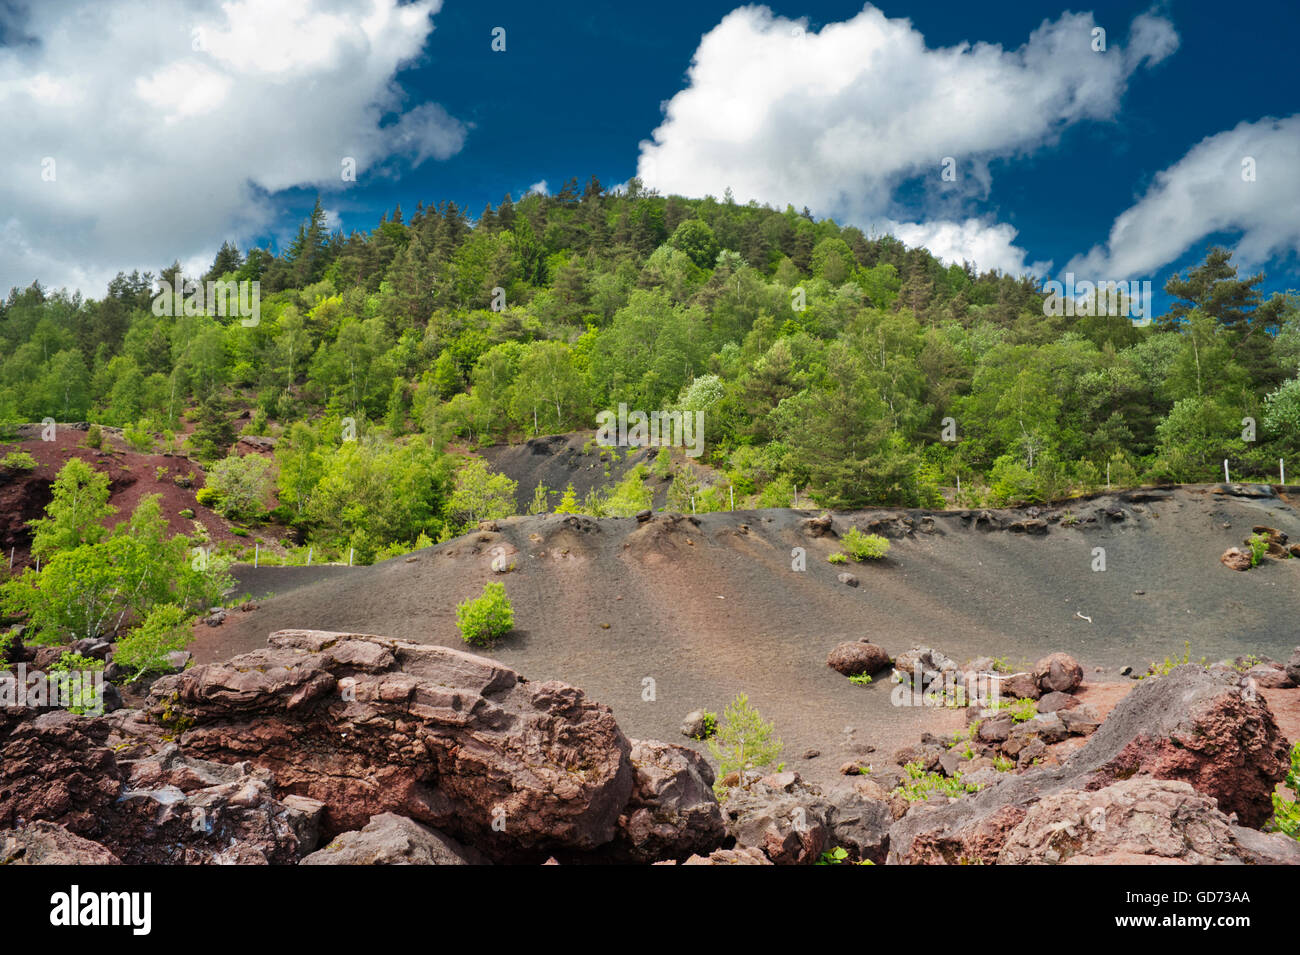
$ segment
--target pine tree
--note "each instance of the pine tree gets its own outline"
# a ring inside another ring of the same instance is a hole
[[[237,272],[243,263],[243,259],[235,243],[227,241],[223,243],[215,257],[212,266],[203,277],[204,282],[218,279],[225,274]]]
[[[289,250],[288,261],[292,264],[291,279],[296,288],[317,282],[323,275],[329,259],[329,233],[319,195],[314,205],[307,221],[300,225],[298,233]]]
[[[719,763],[719,779],[725,778],[729,773],[769,767],[779,758],[783,748],[781,740],[775,737],[774,724],[763,721],[760,712],[750,704],[747,695],[742,692],[725,709],[715,737],[708,741],[709,749]]]
[[[556,514],[575,514],[579,513],[579,508],[576,497],[576,492],[573,484],[570,480],[562,496],[561,502],[557,506],[554,512]]]

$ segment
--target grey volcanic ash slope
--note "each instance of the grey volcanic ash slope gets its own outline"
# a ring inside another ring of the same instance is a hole
[[[746,692],[784,738],[788,759],[814,747],[824,753],[817,770],[867,740],[885,754],[948,716],[890,705],[888,683],[857,687],[826,666],[826,655],[839,641],[868,637],[895,655],[915,644],[931,645],[960,660],[987,654],[1026,664],[1053,650],[1068,651],[1091,667],[1143,666],[1190,644],[1194,657],[1222,658],[1252,651],[1285,659],[1294,646],[1300,599],[1300,560],[1270,560],[1247,574],[1226,569],[1218,556],[1264,523],[1300,540],[1300,518],[1290,504],[1264,490],[1224,493],[1214,486],[1107,495],[1046,508],[975,512],[868,511],[834,515],[833,531],[822,533],[809,512],[780,510],[706,514],[696,518],[657,514],[649,521],[551,516],[517,518],[406,557],[358,569],[247,568],[240,575],[247,593],[276,593],[251,612],[232,614],[219,628],[200,627],[196,655],[203,662],[262,647],[269,632],[290,627],[363,632],[460,647],[454,607],[493,580],[503,581],[514,605],[516,630],[488,653],[532,680],[562,679],[612,707],[620,724],[634,737],[673,739],[683,715],[698,706],[718,710],[738,692]],[[833,565],[825,558],[840,549],[836,537],[854,525],[892,537],[892,551],[882,563]],[[806,550],[806,571],[792,570],[792,548]],[[492,572],[497,553],[515,566],[506,574]],[[855,588],[837,579],[846,570],[861,581]],[[1098,548],[1104,548],[1105,571],[1094,571]]]

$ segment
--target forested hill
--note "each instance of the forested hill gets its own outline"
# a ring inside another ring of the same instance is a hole
[[[661,455],[655,466],[680,483],[676,501],[695,493],[698,507],[789,505],[795,491],[825,505],[900,504],[942,506],[960,479],[963,504],[1039,501],[1116,483],[1213,480],[1227,457],[1235,478],[1276,476],[1278,459],[1294,457],[1300,420],[1300,296],[1260,296],[1261,276],[1239,277],[1228,253],[1212,248],[1204,263],[1164,285],[1177,304],[1147,328],[1119,316],[1054,315],[1032,280],[943,265],[926,251],[788,209],[644,193],[634,179],[626,191],[606,192],[595,182],[482,209],[476,220],[450,202],[393,210],[370,233],[329,234],[320,202],[283,254],[225,243],[207,274],[184,279],[261,282],[257,321],[181,307],[154,309],[159,282],[151,273],[119,275],[99,301],[33,287],[12,291],[0,308],[0,423],[89,420],[122,428],[135,446],[180,445],[225,476],[235,517],[294,525],[305,538],[374,555],[385,545],[443,536],[499,509],[502,482],[445,450],[593,428],[602,408],[704,410],[707,483],[678,456]],[[268,475],[242,473],[236,461],[215,469],[239,432],[276,438],[276,469]],[[642,468],[604,497],[563,505],[619,514],[645,500]],[[563,488],[539,488],[535,510],[555,509]],[[178,265],[160,274],[175,287]]]

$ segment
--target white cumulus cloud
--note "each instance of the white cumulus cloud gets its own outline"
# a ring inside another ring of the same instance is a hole
[[[247,238],[277,221],[278,209],[268,196],[291,187],[342,188],[342,162],[353,158],[359,177],[394,159],[415,164],[456,154],[464,142],[466,127],[435,103],[411,103],[393,78],[398,69],[422,54],[442,0],[340,2],[336,0],[189,0],[161,8],[150,0],[76,0],[29,5],[19,32],[32,40],[0,48],[0,112],[6,123],[0,146],[0,293],[38,279],[47,286],[76,288],[97,297],[118,269],[157,269],[173,260],[207,261],[225,238]]]
[[[960,222],[940,220],[921,223],[885,221],[882,227],[910,247],[924,247],[943,262],[950,264],[972,263],[980,271],[995,270],[1014,275],[1029,273],[1043,277],[1050,269],[1051,262],[1026,262],[1027,251],[1013,243],[1018,231],[1007,223],[990,224],[973,217]]]
[[[933,50],[907,19],[892,19],[868,4],[856,17],[812,31],[761,6],[737,8],[701,39],[689,69],[687,85],[664,105],[664,121],[641,146],[637,173],[647,185],[666,193],[719,195],[729,186],[737,199],[808,207],[815,212],[879,228],[918,212],[896,208],[895,196],[901,184],[918,178],[926,187],[926,221],[912,226],[909,234],[940,242],[955,255],[968,250],[1018,270],[1026,268],[1023,252],[1010,243],[1016,231],[1007,225],[983,225],[965,210],[965,203],[988,194],[990,160],[1026,154],[1051,142],[1071,123],[1114,118],[1131,74],[1170,55],[1178,47],[1178,36],[1168,19],[1149,13],[1135,18],[1123,43],[1108,38],[1105,51],[1094,50],[1095,21],[1091,13],[1066,13],[1037,27],[1017,50],[977,41]],[[942,182],[940,174],[946,156],[952,158],[958,182]]]
[[[1146,195],[1114,220],[1107,242],[1072,260],[1066,268],[1078,275],[1113,280],[1152,278],[1155,270],[1177,259],[1196,243],[1217,232],[1238,233],[1234,256],[1245,266],[1260,265],[1274,256],[1300,250],[1300,113],[1283,119],[1269,118],[1243,123],[1202,140],[1174,165],[1158,173]]]

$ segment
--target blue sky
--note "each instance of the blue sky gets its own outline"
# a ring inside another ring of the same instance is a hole
[[[767,4],[770,14],[734,4],[663,2],[653,8],[446,1],[386,9],[391,28],[352,42],[365,3],[264,3],[256,18],[198,0],[160,38],[125,40],[148,4],[106,2],[100,27],[68,19],[86,8],[73,0],[0,16],[0,78],[24,76],[32,104],[0,93],[0,106],[21,122],[25,106],[44,105],[46,127],[0,148],[0,159],[26,168],[38,157],[66,154],[64,167],[88,174],[96,160],[119,172],[103,212],[74,187],[0,194],[0,282],[88,285],[121,267],[155,268],[176,256],[188,265],[209,256],[224,237],[246,244],[289,235],[318,193],[346,230],[372,228],[382,211],[451,198],[474,214],[543,180],[553,189],[595,173],[608,186],[638,173],[665,192],[721,194],[810,207],[845,223],[890,229],[949,258],[970,254],[978,265],[1094,278],[1153,278],[1157,286],[1217,241],[1268,273],[1270,289],[1300,288],[1300,115],[1292,46],[1300,18],[1293,2],[1266,0],[1228,14],[1203,3],[1096,2],[1083,6],[882,1],[876,20],[858,3]],[[102,69],[119,90],[77,124],[47,119],[51,99],[76,101],[74,71]],[[1258,163],[1257,181],[1225,187],[1209,170],[1250,149]],[[182,142],[140,156],[126,142],[144,98],[154,113],[143,137]],[[359,155],[362,167],[357,183],[337,180],[338,155]],[[739,116],[732,142],[708,142],[720,115]],[[183,147],[185,134],[230,146],[199,157]],[[960,110],[942,87],[993,92]],[[114,56],[105,46],[122,30],[123,42],[147,44],[132,56]],[[122,230],[104,221],[112,210],[148,209]],[[82,229],[70,244],[41,233],[51,222]],[[1088,51],[1088,27],[1105,28],[1108,50]],[[959,184],[942,183],[940,160],[951,154]],[[1107,244],[1118,217],[1127,216],[1124,242]],[[506,29],[506,52],[493,52],[492,28]],[[774,63],[790,65],[788,78],[768,83]],[[857,53],[879,39],[882,59]],[[295,51],[279,62],[274,36]]]

